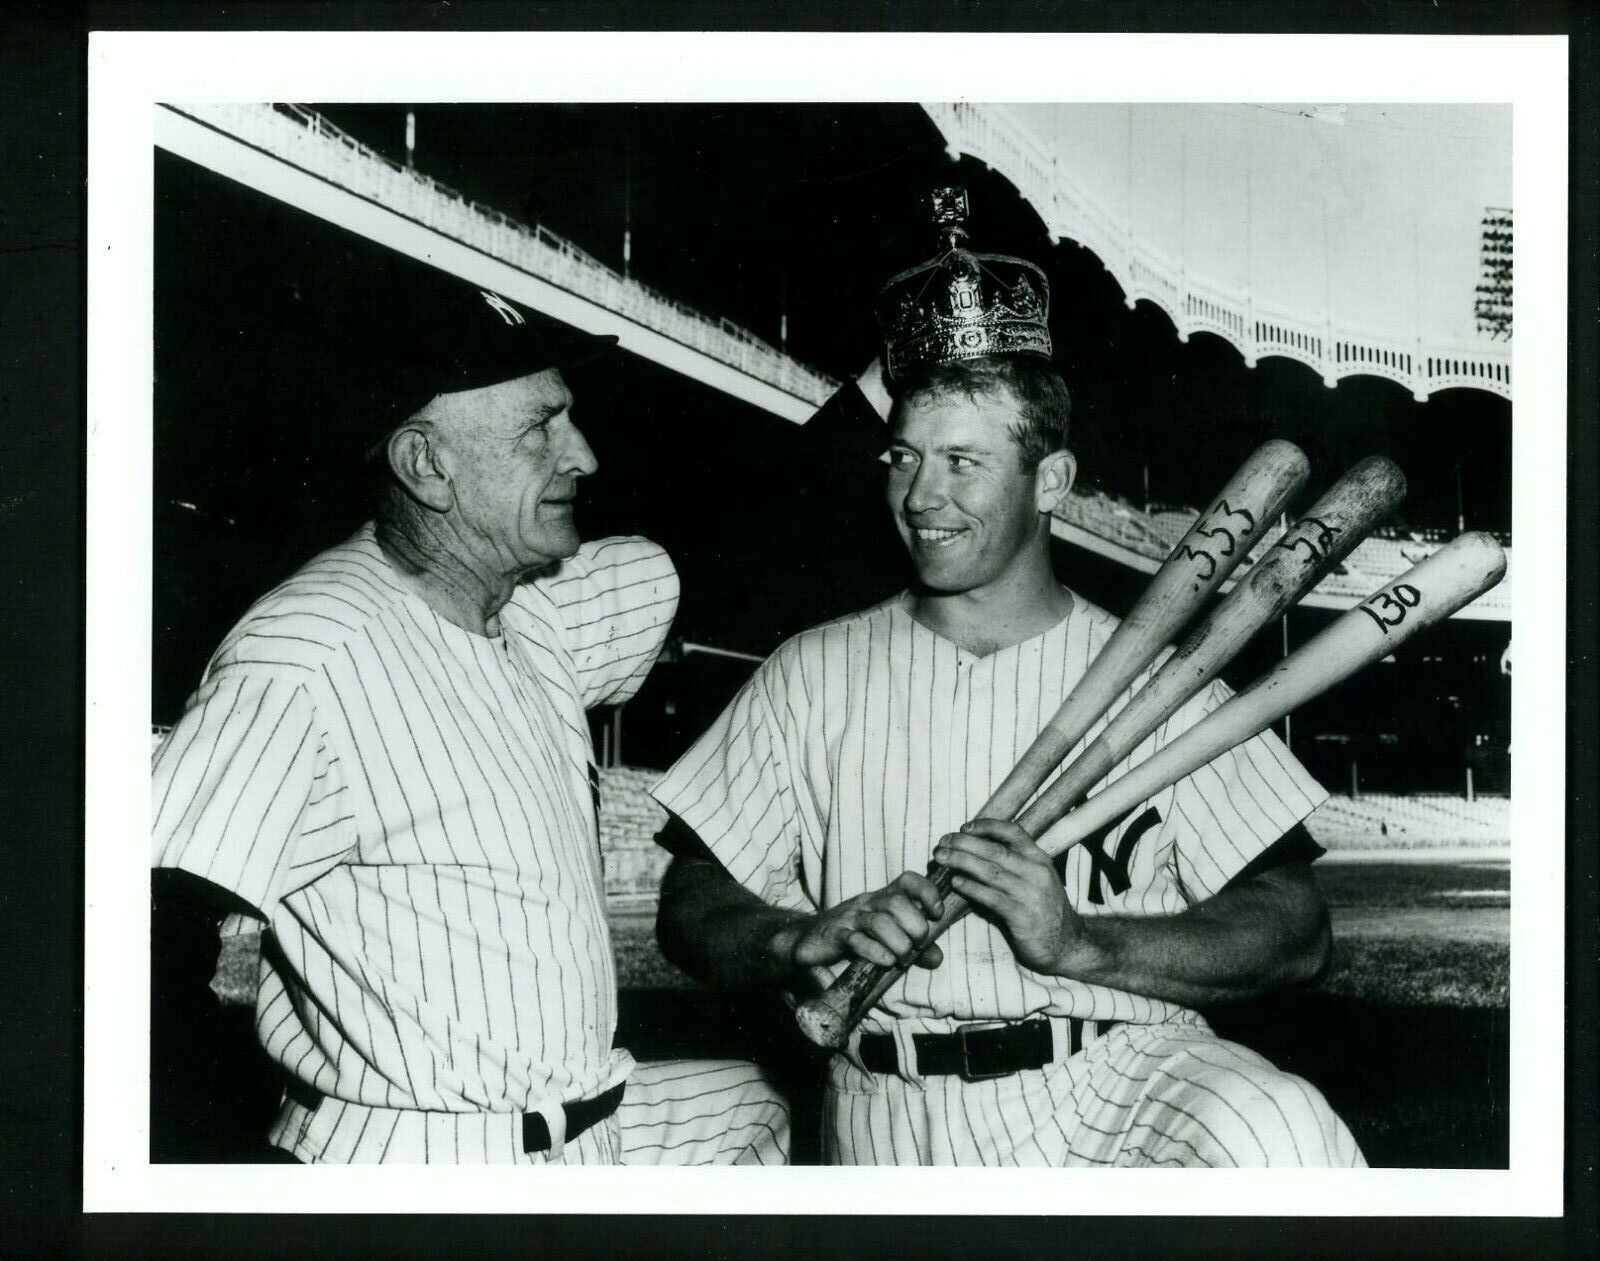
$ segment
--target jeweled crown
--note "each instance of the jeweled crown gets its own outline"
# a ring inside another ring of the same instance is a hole
[[[1048,328],[1049,286],[1044,272],[1031,262],[1011,256],[977,253],[965,249],[969,208],[965,188],[944,186],[931,193],[932,222],[939,234],[941,252],[933,258],[893,277],[881,290],[874,309],[884,342],[884,366],[890,379],[902,379],[914,369],[989,355],[1029,352],[1050,358],[1052,346]]]

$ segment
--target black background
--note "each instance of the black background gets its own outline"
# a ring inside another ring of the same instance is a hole
[[[12,756],[1,790],[13,861],[0,888],[0,994],[4,994],[4,1214],[0,1234],[10,1255],[430,1255],[514,1250],[569,1256],[613,1253],[624,1235],[649,1229],[647,1252],[661,1256],[944,1256],[975,1248],[1017,1256],[1283,1255],[1590,1255],[1595,1234],[1596,895],[1595,580],[1596,290],[1594,24],[1588,8],[1551,4],[1388,4],[1345,10],[1279,1],[1210,6],[1203,24],[1210,29],[1364,30],[1441,33],[1570,31],[1573,37],[1569,613],[1568,1042],[1568,1216],[1565,1222],[1321,1220],[1054,1220],[1024,1216],[976,1221],[701,1219],[596,1222],[588,1219],[332,1221],[310,1218],[78,1217],[81,1002],[83,531],[83,143],[86,28],[200,25],[200,12],[185,6],[126,6],[90,13],[70,6],[14,5],[6,12],[0,176],[0,290],[6,305],[0,397],[0,515],[6,547],[8,699],[4,746]],[[825,5],[769,5],[759,17],[731,4],[624,6],[388,5],[241,5],[204,10],[204,24],[229,27],[644,26],[829,27],[843,18]],[[898,6],[854,5],[848,20],[857,27],[1180,30],[1195,23],[1194,11],[1169,3],[1067,8],[1037,4]]]

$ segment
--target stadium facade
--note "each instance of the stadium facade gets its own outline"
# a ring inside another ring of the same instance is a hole
[[[1062,574],[1106,608],[1125,609],[1229,467],[1265,436],[1290,436],[1312,454],[1314,493],[1354,457],[1383,449],[1401,461],[1414,488],[1404,519],[1362,545],[1292,616],[1248,647],[1231,672],[1240,683],[1465,525],[1510,537],[1508,347],[1497,333],[1462,343],[1368,332],[1198,276],[1112,219],[1017,119],[983,107],[425,107],[254,106],[163,106],[157,129],[157,466],[155,722],[171,721],[215,640],[254,595],[354,524],[346,484],[314,439],[322,415],[352,404],[315,326],[314,293],[351,258],[394,252],[498,289],[553,318],[622,337],[625,364],[581,393],[608,484],[586,529],[642,528],[670,546],[686,578],[678,645],[625,714],[596,714],[596,745],[612,768],[622,851],[640,850],[647,819],[626,766],[663,767],[708,723],[762,653],[827,610],[803,574],[786,574],[782,529],[747,529],[761,515],[763,481],[789,462],[795,428],[871,350],[864,314],[876,281],[919,252],[916,195],[935,179],[966,179],[990,237],[1049,261],[1057,301],[1058,357],[1076,393],[1086,482],[1055,524]],[[1420,793],[1467,799],[1509,791],[1510,582],[1502,584],[1432,636],[1294,716],[1288,735],[1297,754],[1344,799],[1385,802]],[[897,575],[864,561],[852,591],[890,590]],[[628,858],[614,893],[649,879],[650,861]],[[615,160],[587,181],[572,176],[583,153]],[[520,141],[523,192],[503,168],[506,146]],[[1427,823],[1389,805],[1397,836]],[[192,438],[222,416],[210,444]]]

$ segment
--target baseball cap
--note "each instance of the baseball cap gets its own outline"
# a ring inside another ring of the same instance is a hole
[[[345,341],[346,368],[361,379],[358,426],[366,440],[376,441],[439,394],[488,387],[551,368],[572,369],[617,345],[616,336],[591,334],[524,308],[496,292],[429,269],[407,267],[363,285],[358,309],[343,326],[355,334]]]

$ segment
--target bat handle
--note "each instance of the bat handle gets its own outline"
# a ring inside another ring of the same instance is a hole
[[[822,993],[800,1004],[795,1011],[795,1019],[804,1036],[815,1045],[832,1050],[842,1049],[848,1039],[851,1030],[874,1001],[873,992],[877,985],[891,970],[863,961],[856,961]]]
[[[887,966],[857,959],[824,992],[798,1005],[794,1017],[805,1037],[817,1046],[837,1050],[844,1046],[852,1029],[883,994],[907,969],[902,965]],[[927,872],[944,903],[944,912],[933,927],[929,940],[937,937],[952,923],[970,910],[970,904],[952,891],[953,869],[931,861]]]

